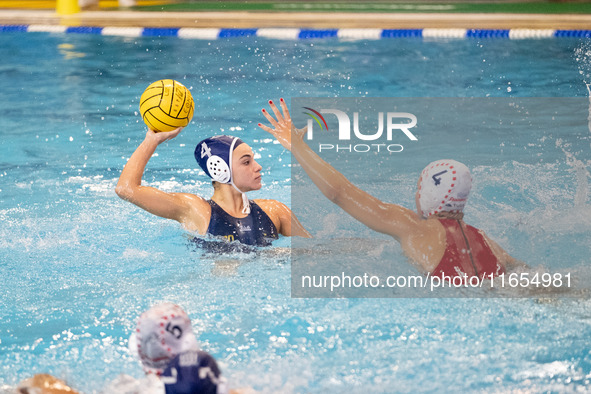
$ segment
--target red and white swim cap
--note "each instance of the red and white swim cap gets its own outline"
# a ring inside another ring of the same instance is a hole
[[[182,352],[200,349],[193,332],[190,319],[184,310],[178,305],[166,302],[154,306],[141,315],[137,323],[135,332],[130,339],[130,351],[136,350],[145,372],[161,374],[172,359]]]
[[[468,168],[463,164],[454,160],[439,160],[429,164],[422,172],[418,184],[418,200],[422,216],[426,218],[434,214],[442,212],[451,212],[453,213],[462,212],[464,208],[471,189],[472,179]]]

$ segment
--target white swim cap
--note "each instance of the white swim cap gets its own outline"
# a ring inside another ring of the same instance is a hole
[[[190,350],[198,350],[199,346],[193,332],[190,319],[184,310],[178,305],[166,302],[154,306],[142,314],[138,320],[135,332],[130,339],[130,351],[137,350],[137,354],[146,373],[152,373],[161,374],[172,359],[181,353]]]
[[[463,164],[454,160],[439,160],[429,164],[422,172],[418,185],[418,199],[422,216],[427,217],[444,211],[455,213],[462,212],[471,189],[472,179],[468,168]]]

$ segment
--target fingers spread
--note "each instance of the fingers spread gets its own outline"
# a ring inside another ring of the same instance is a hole
[[[278,122],[280,122],[280,123],[284,121],[284,119],[282,115],[277,107],[273,102],[274,101],[269,100],[269,103],[272,110],[276,117]]]
[[[258,126],[265,131],[270,133],[274,130],[269,127],[260,123],[259,122]]]
[[[264,109],[262,109],[262,112],[263,114],[266,118],[274,127],[278,127],[279,125],[277,121]]]
[[[286,103],[283,99],[282,97],[280,100],[280,105],[282,109],[284,118],[287,122],[291,122],[290,114]]]

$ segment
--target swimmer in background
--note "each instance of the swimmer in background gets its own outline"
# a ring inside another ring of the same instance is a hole
[[[18,394],[78,394],[78,391],[74,390],[62,380],[48,374],[37,374],[21,382],[17,387],[15,393]]]
[[[185,311],[178,305],[168,302],[164,302],[152,306],[140,315],[128,342],[128,349],[130,354],[139,360],[145,375],[142,379],[136,379],[126,374],[121,374],[103,389],[102,394],[162,394],[164,390],[164,384],[160,378],[162,373],[176,356],[187,351],[199,351],[199,345],[193,331],[190,319]]]
[[[280,99],[281,113],[273,101],[268,101],[274,117],[267,110],[261,109],[272,128],[259,123],[259,127],[274,136],[284,147],[290,151],[314,183],[327,198],[353,217],[371,229],[391,236],[400,243],[403,251],[422,273],[443,277],[487,277],[500,274],[524,264],[515,259],[481,231],[463,222],[463,210],[471,188],[471,174],[466,166],[454,160],[442,160],[431,163],[421,172],[415,197],[417,212],[395,204],[385,203],[355,186],[340,173],[316,154],[304,141],[305,129],[295,129],[285,101]]]
[[[153,306],[139,316],[134,332],[130,336],[128,347],[129,352],[139,360],[146,375],[143,379],[137,380],[128,375],[121,374],[103,390],[103,394],[146,394],[185,393],[240,394],[251,392],[247,388],[230,390],[214,358],[206,352],[199,349],[199,345],[195,336],[189,316],[180,306],[169,302],[163,302]]]
[[[232,389],[228,391],[220,370],[214,358],[204,351],[188,351],[180,354],[173,359],[161,375],[161,379],[164,384],[166,394],[256,394],[255,390],[248,388]]]
[[[182,224],[185,229],[204,235],[222,236],[231,241],[239,241],[243,244],[259,246],[267,246],[280,235],[309,237],[308,233],[286,205],[278,201],[270,199],[247,200],[246,192],[261,189],[261,167],[255,160],[252,148],[238,138],[224,135],[208,138],[200,142],[195,149],[195,158],[200,166],[213,180],[214,193],[210,200],[188,193],[168,193],[149,186],[142,186],[141,181],[146,165],[154,153],[158,145],[177,136],[183,128],[179,128],[173,131],[157,133],[149,129],[144,140],[129,159],[122,172],[116,187],[116,192],[118,196],[157,216],[176,220]]]

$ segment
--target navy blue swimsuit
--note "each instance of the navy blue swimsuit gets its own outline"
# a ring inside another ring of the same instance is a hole
[[[215,236],[222,236],[231,241],[238,241],[244,244],[258,246],[266,246],[270,245],[272,241],[278,238],[278,233],[274,224],[267,214],[254,202],[250,200],[250,207],[251,211],[249,215],[243,218],[237,218],[230,215],[226,212],[216,203],[212,200],[207,200],[211,207],[211,217],[207,231],[208,234]]]

